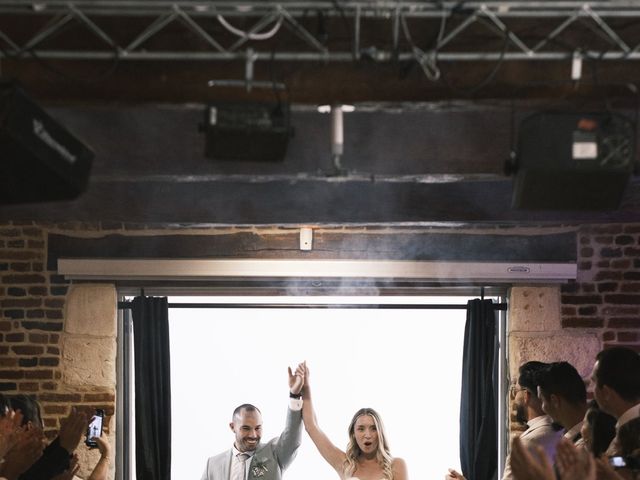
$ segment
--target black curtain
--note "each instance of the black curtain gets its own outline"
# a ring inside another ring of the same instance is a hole
[[[138,480],[170,480],[171,474],[171,393],[168,312],[168,298],[136,297],[132,303],[132,312],[134,336],[135,404],[136,456],[136,475]]]
[[[491,480],[497,477],[497,442],[498,358],[498,333],[496,312],[492,301],[476,299],[468,301],[464,343],[460,413],[460,459],[463,473],[468,480]]]

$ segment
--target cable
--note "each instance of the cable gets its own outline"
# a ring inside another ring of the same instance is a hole
[[[338,0],[332,0],[332,3],[336,9],[339,13],[343,21],[347,35],[347,38],[351,40],[351,46],[350,50],[352,51],[353,55],[353,60],[357,62],[358,52],[354,52],[354,46],[355,40],[354,35],[352,32],[350,24],[347,20],[345,12],[343,7],[339,4]]]
[[[441,73],[435,62],[435,53],[436,49],[433,49],[429,52],[425,52],[415,45],[411,36],[406,19],[404,15],[400,15],[401,23],[406,40],[409,42],[416,61],[419,64],[427,78],[432,81],[437,81],[440,77]],[[442,21],[441,23],[441,27],[436,45],[440,43],[442,32]]]
[[[464,88],[454,86],[447,78],[446,71],[441,70],[441,79],[446,86],[456,94],[472,95],[486,86],[493,80],[504,62],[505,55],[508,50],[509,44],[509,30],[501,30],[504,39],[501,53],[494,67],[485,78],[472,87]],[[435,62],[437,63],[438,50],[435,50]],[[481,17],[478,21],[484,21]],[[493,26],[491,23],[489,26]]]
[[[39,57],[35,50],[36,46],[34,46],[17,54],[10,55],[5,49],[0,46],[0,50],[9,58],[14,58],[18,61],[24,59],[23,53],[27,53],[45,69],[61,77],[66,80],[79,84],[89,84],[101,82],[113,74],[119,64],[119,58],[117,48],[113,46],[114,55],[112,64],[103,72],[94,77],[82,77],[70,75],[55,67],[50,63]],[[60,34],[72,24],[68,23],[58,29],[47,38],[52,38],[56,35]],[[53,23],[57,18],[53,17],[49,20],[49,24]]]
[[[101,82],[105,80],[115,72],[119,64],[119,56],[114,51],[114,59],[110,66],[95,76],[91,77],[82,77],[68,74],[50,64],[50,63],[39,57],[33,49],[26,50],[31,57],[32,57],[45,69],[67,80],[80,84],[92,84]]]
[[[279,30],[282,24],[283,16],[281,15],[278,16],[276,23],[272,29],[266,32],[260,33],[248,33],[237,28],[233,26],[223,17],[218,14],[217,18],[221,25],[231,33],[241,38],[246,38],[251,40],[260,41],[266,40],[272,38]]]

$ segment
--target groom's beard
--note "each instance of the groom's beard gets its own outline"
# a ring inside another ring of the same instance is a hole
[[[247,438],[244,438],[240,440],[240,445],[236,445],[236,448],[241,451],[250,451],[255,450],[258,444],[260,443],[261,437],[252,437]],[[247,440],[255,440],[255,443],[250,444]]]
[[[516,405],[516,420],[521,423],[526,424],[528,420],[526,412],[525,406],[520,404],[521,405]]]

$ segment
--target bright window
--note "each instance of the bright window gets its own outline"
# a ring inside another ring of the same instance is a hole
[[[392,455],[406,459],[411,479],[442,478],[448,467],[459,468],[459,404],[463,338],[466,313],[464,309],[426,309],[416,308],[388,309],[328,308],[171,308],[169,314],[171,342],[172,392],[172,479],[199,479],[204,471],[206,459],[231,447],[234,438],[229,426],[233,409],[241,403],[253,403],[262,411],[264,424],[263,442],[278,435],[283,427],[288,402],[287,369],[306,359],[310,369],[316,411],[321,428],[338,447],[344,450],[348,439],[346,430],[353,413],[362,406],[374,407],[384,420]],[[338,477],[321,457],[304,431],[302,445],[295,460],[285,474],[285,480],[324,480]],[[343,297],[332,299],[295,297],[295,303],[337,303],[466,304],[466,297]],[[266,302],[264,298],[235,298],[169,297],[169,303],[197,302]]]

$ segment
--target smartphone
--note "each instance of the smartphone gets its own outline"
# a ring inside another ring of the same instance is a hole
[[[609,458],[609,462],[612,467],[617,468],[622,468],[627,466],[626,462],[625,457],[621,456],[614,456]]]
[[[97,448],[98,446],[96,442],[92,439],[95,437],[99,437],[102,435],[104,414],[104,410],[100,409],[96,409],[95,413],[87,429],[85,443],[89,448]]]
[[[609,458],[609,462],[612,467],[617,468],[627,468],[635,471],[640,469],[640,458],[634,454],[629,456],[614,456]]]

